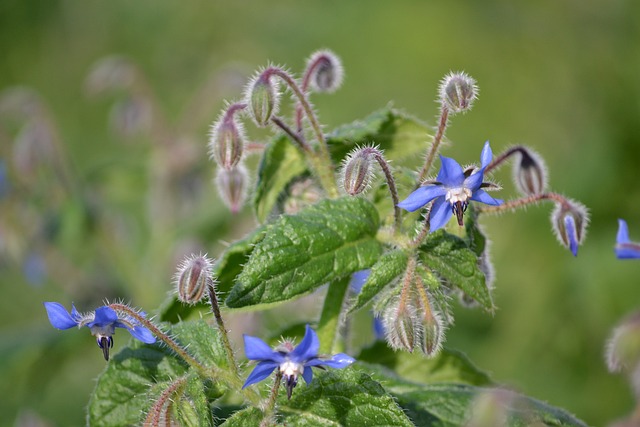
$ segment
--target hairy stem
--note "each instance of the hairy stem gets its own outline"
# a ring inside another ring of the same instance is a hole
[[[417,180],[415,188],[419,187],[426,177],[433,163],[435,156],[438,151],[448,123],[449,109],[443,102],[441,109],[439,123],[436,134],[422,169]]]
[[[555,193],[542,193],[540,194],[536,194],[521,198],[504,202],[502,205],[496,206],[489,206],[477,207],[476,210],[479,213],[498,213],[519,208],[542,201],[548,200],[565,206],[569,206],[568,200],[562,195]]]
[[[280,388],[282,377],[282,372],[279,370],[277,370],[276,376],[272,387],[270,393],[269,398],[264,408],[264,419],[262,424],[261,422],[261,426],[266,422],[265,426],[268,425],[272,418],[275,408],[276,403]]]
[[[234,355],[233,349],[228,338],[228,333],[225,327],[224,321],[222,317],[213,281],[212,280],[208,280],[207,288],[212,311],[219,329],[228,363],[233,375],[238,376],[238,369]]]
[[[285,132],[304,152],[309,154],[313,154],[313,150],[304,139],[302,135],[293,131],[283,120],[275,116],[271,118],[271,119],[274,124]]]

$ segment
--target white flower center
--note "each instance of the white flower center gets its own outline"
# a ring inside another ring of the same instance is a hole
[[[288,361],[281,363],[279,368],[281,373],[286,377],[292,377],[297,378],[297,376],[302,374],[304,368],[303,364],[292,362],[294,361]]]
[[[463,204],[467,203],[468,199],[470,199],[472,195],[472,191],[470,189],[463,187],[456,187],[458,188],[453,188],[448,191],[445,196],[445,200],[449,202],[452,206],[453,205],[458,202],[462,202]]]

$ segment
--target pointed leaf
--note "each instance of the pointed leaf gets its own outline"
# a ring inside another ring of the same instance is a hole
[[[457,287],[476,301],[488,311],[493,311],[494,307],[490,292],[485,282],[485,277],[478,265],[478,256],[471,250],[463,239],[440,230],[430,234],[427,240],[420,248],[419,256],[424,265],[434,271],[453,286]]]
[[[479,386],[486,386],[492,383],[487,373],[476,367],[463,353],[444,348],[435,357],[429,358],[420,353],[396,352],[389,348],[385,342],[378,341],[370,347],[365,349],[355,358],[360,362],[378,363],[392,370],[398,375],[406,380],[423,384],[444,382],[461,383]]]
[[[361,289],[349,311],[353,312],[363,307],[383,290],[384,288],[398,277],[401,276],[406,268],[408,260],[407,254],[401,250],[393,250],[382,255],[376,263],[372,266],[370,274]]]
[[[295,215],[285,215],[267,227],[264,238],[257,244],[225,303],[230,307],[237,308],[284,301],[306,293],[326,283],[369,267],[380,257],[381,246],[375,237],[380,222],[375,207],[363,198],[356,197],[333,200],[326,200],[305,209]]]

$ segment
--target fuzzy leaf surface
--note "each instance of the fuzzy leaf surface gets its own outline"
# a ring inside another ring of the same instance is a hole
[[[419,257],[425,266],[434,271],[451,285],[456,286],[476,301],[489,312],[493,311],[494,307],[490,292],[485,282],[485,276],[478,264],[478,256],[471,250],[463,239],[445,232],[444,230],[439,230],[429,235],[426,242],[420,247]]]
[[[307,208],[294,215],[283,215],[274,223],[267,226],[264,238],[257,244],[226,301],[227,307],[238,308],[285,301],[308,292],[326,283],[369,267],[375,263],[382,251],[381,245],[375,238],[379,223],[378,213],[374,206],[363,198],[356,197],[323,201]]]

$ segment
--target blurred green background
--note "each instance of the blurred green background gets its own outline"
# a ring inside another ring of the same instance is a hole
[[[433,124],[438,110],[434,100],[439,80],[450,70],[464,70],[477,79],[481,92],[472,113],[452,119],[446,153],[464,163],[476,161],[482,143],[489,138],[495,153],[516,142],[534,147],[548,162],[551,188],[585,203],[591,210],[591,226],[577,259],[558,244],[550,229],[548,205],[484,220],[497,274],[495,297],[499,309],[494,316],[455,306],[456,324],[449,331],[446,345],[463,351],[498,382],[569,410],[591,425],[603,425],[630,412],[634,402],[625,378],[608,374],[602,356],[608,332],[624,315],[640,307],[639,262],[615,260],[613,250],[618,216],[628,220],[632,238],[640,239],[640,2],[629,0],[516,2],[509,0],[477,1],[220,1],[114,0],[109,1],[3,0],[0,4],[0,258],[0,419],[11,425],[84,425],[84,408],[104,361],[88,333],[55,331],[48,323],[42,301],[57,301],[89,311],[106,299],[121,298],[152,312],[167,295],[175,266],[183,254],[202,249],[213,256],[253,226],[250,210],[233,217],[220,202],[211,181],[216,171],[206,157],[207,129],[226,99],[239,98],[247,75],[270,61],[300,72],[308,55],[318,48],[331,48],[343,59],[347,79],[337,94],[313,98],[326,129],[360,118],[389,103]],[[114,53],[128,59],[119,78],[135,90],[110,91],[86,80],[97,61]],[[515,194],[508,169],[496,174],[504,187],[501,198]],[[116,335],[116,351],[129,337],[121,332]]]

